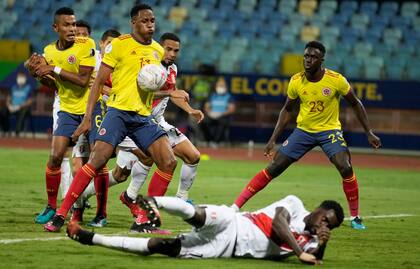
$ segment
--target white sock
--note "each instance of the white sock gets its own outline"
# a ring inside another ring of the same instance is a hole
[[[183,163],[181,168],[180,179],[178,189],[176,196],[186,201],[188,198],[188,192],[192,185],[194,180],[197,173],[198,162],[197,164],[189,164]]]
[[[63,200],[68,190],[73,178],[72,175],[71,167],[70,166],[70,162],[68,157],[64,157],[61,164],[61,177],[60,186],[62,197]]]
[[[163,209],[170,214],[181,217],[183,220],[190,219],[195,215],[195,210],[194,206],[178,197],[171,197],[162,196],[158,197],[154,197],[155,200],[159,209]]]
[[[129,185],[127,189],[127,196],[134,200],[137,196],[146,179],[151,168],[151,167],[147,166],[143,164],[139,161],[138,161],[134,163],[134,164],[131,171],[131,180]]]
[[[103,246],[107,248],[111,248],[123,251],[136,253],[137,254],[146,255],[151,254],[147,246],[150,238],[137,238],[117,236],[107,236],[98,234],[94,234],[93,238],[92,240],[93,244]]]

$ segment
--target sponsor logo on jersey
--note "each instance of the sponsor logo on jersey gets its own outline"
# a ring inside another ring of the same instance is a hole
[[[157,51],[155,51],[154,50],[153,55],[156,60],[159,60],[159,56]]]
[[[74,64],[76,61],[76,56],[74,55],[70,55],[67,60],[69,64]]]
[[[325,88],[322,90],[322,94],[327,97],[331,95],[331,89],[327,88]]]
[[[134,51],[131,51],[130,55],[136,55],[137,54],[136,51],[132,50]]]

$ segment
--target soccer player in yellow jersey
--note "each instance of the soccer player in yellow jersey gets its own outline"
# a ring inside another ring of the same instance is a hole
[[[154,94],[141,90],[137,84],[137,75],[143,65],[150,64],[160,64],[165,50],[152,38],[155,28],[155,19],[151,6],[140,4],[133,7],[130,13],[131,19],[132,33],[115,38],[106,48],[104,57],[91,91],[84,119],[74,134],[74,140],[81,134],[89,130],[91,126],[93,108],[106,81],[112,72],[112,87],[107,104],[108,108],[96,138],[95,144],[89,160],[77,173],[61,206],[52,220],[44,226],[47,231],[56,232],[63,226],[65,218],[70,208],[89,183],[92,177],[96,176],[98,172],[106,163],[113,153],[116,146],[127,136],[131,138],[141,150],[151,156],[157,166],[157,170],[152,177],[151,184],[157,196],[164,195],[170,182],[177,163],[166,134],[152,119],[150,115]],[[144,232],[155,232],[160,222],[152,222],[147,219],[146,212],[144,212]]]
[[[57,206],[57,194],[60,183],[61,177],[60,167],[65,153],[71,141],[71,136],[74,131],[82,120],[86,108],[86,104],[88,97],[88,87],[90,78],[95,65],[95,44],[93,40],[85,38],[79,38],[75,36],[76,28],[76,21],[73,9],[64,7],[57,10],[54,15],[54,20],[53,29],[58,35],[58,40],[48,45],[44,49],[44,55],[45,59],[48,64],[35,64],[37,55],[32,55],[29,61],[28,67],[33,75],[40,78],[41,83],[57,88],[58,93],[60,100],[60,111],[58,115],[57,129],[54,129],[50,156],[46,169],[46,186],[48,197],[48,204],[45,210],[35,218],[35,222],[40,223],[45,223],[53,217]]]
[[[370,144],[373,148],[381,147],[381,141],[373,132],[369,124],[366,112],[361,102],[354,93],[346,79],[341,74],[325,68],[322,65],[326,51],[322,43],[314,40],[306,44],[304,54],[304,71],[292,76],[288,86],[286,103],[280,112],[278,120],[272,135],[265,148],[265,156],[271,156],[278,136],[282,133],[292,117],[292,109],[300,102],[300,110],[297,119],[297,127],[279,148],[270,164],[252,179],[238,197],[232,207],[239,209],[254,195],[262,189],[274,178],[278,176],[292,164],[316,146],[320,146],[324,152],[335,166],[342,177],[343,189],[348,202],[351,216],[351,226],[356,229],[363,230],[365,228],[359,215],[359,201],[357,180],[353,170],[349,151],[342,134],[339,118],[339,104],[341,95],[350,104],[364,129]]]

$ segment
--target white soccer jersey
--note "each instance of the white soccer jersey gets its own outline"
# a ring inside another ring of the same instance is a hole
[[[159,125],[168,125],[165,120],[164,117],[164,113],[166,109],[169,100],[169,96],[164,98],[155,100],[153,103],[152,107],[152,115]],[[177,65],[173,64],[172,65],[166,68],[167,74],[167,78],[166,82],[162,88],[161,87],[161,91],[172,91],[176,90]],[[165,126],[162,126],[165,130],[166,132]],[[171,124],[172,128],[174,127]]]

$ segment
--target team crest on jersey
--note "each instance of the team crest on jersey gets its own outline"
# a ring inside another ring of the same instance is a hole
[[[67,60],[69,64],[74,64],[76,61],[76,56],[74,55],[70,55]]]
[[[154,50],[153,55],[155,58],[155,59],[159,60],[159,56],[157,52],[155,51]]]
[[[327,88],[325,88],[322,90],[322,94],[327,97],[328,96],[332,95],[331,94],[331,89]]]
[[[288,140],[285,140],[282,145],[284,147],[286,147],[288,144],[289,143]]]
[[[106,134],[106,129],[105,128],[101,128],[99,131],[99,135],[101,135],[101,136]]]

